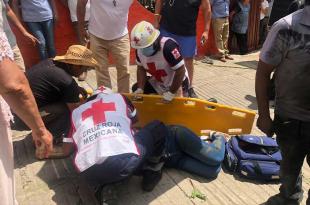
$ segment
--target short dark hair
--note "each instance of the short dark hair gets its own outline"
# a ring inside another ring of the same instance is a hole
[[[305,0],[305,5],[310,5],[310,0]]]

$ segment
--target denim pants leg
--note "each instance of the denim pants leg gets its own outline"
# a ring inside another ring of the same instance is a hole
[[[284,118],[277,115],[275,116],[274,125],[275,132],[277,135],[277,141],[279,145],[281,152],[282,156],[282,160],[280,166],[280,180],[281,178],[280,196],[284,199],[291,204],[297,204],[301,201],[303,196],[302,183],[301,171],[304,160],[307,155],[309,155],[310,145],[310,123],[305,123],[297,120],[289,119]]]
[[[177,167],[191,173],[197,174],[204,177],[211,178],[216,177],[221,169],[221,162],[223,161],[225,152],[225,139],[221,136],[215,136],[212,143],[208,143],[202,140],[194,133],[190,130],[185,127],[181,126],[171,126],[170,128],[173,136],[171,137],[176,139],[174,140],[168,140],[172,143],[177,144],[169,147],[177,147],[181,151],[182,155],[178,154],[174,156],[178,158]]]
[[[147,125],[134,135],[135,142],[139,153],[139,155],[129,153],[108,157],[103,163],[94,165],[80,174],[92,185],[104,185],[118,182],[124,180],[134,174],[138,174],[144,163],[156,150],[156,140],[153,136],[155,125],[154,127],[152,123]]]
[[[41,26],[42,26],[45,39],[46,43],[46,48],[48,56],[48,58],[52,58],[56,56],[56,53],[54,41],[54,23],[53,19],[49,20],[46,21],[42,22],[41,21]]]
[[[40,59],[42,60],[46,59],[50,57],[54,57],[56,54],[54,43],[54,41],[53,20],[52,19],[47,21],[41,22],[26,22],[27,25],[30,31],[39,41],[39,42],[38,46]]]
[[[47,59],[48,57],[47,51],[46,48],[46,42],[43,29],[41,23],[39,22],[26,22],[27,26],[32,34],[39,40],[39,43],[37,44],[39,52],[39,56],[41,60]]]

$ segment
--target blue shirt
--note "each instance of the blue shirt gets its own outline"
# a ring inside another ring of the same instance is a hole
[[[229,15],[229,6],[230,0],[210,0],[211,7],[212,11],[212,19],[217,18],[221,18],[230,16]]]
[[[23,20],[26,22],[41,22],[53,19],[53,13],[50,5],[48,0],[21,0],[21,7]]]

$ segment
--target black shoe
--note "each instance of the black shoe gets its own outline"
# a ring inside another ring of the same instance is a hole
[[[287,199],[283,197],[279,194],[275,194],[277,195],[272,196],[266,201],[265,205],[299,205],[301,200],[297,201],[289,199]]]
[[[116,184],[110,184],[112,185],[108,185],[102,186],[96,189],[95,192],[95,196],[99,202],[100,205],[117,205],[117,197]]]
[[[218,103],[218,101],[214,98],[209,98],[208,101],[214,103]]]
[[[142,188],[143,190],[148,192],[152,191],[159,182],[161,180],[162,176],[162,172],[161,170],[157,171],[149,170],[144,170],[143,173]]]
[[[198,96],[195,92],[192,86],[190,89],[189,87],[188,93],[188,97],[193,98],[198,98]]]

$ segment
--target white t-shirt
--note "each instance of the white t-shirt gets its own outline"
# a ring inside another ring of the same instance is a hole
[[[71,21],[73,22],[77,22],[78,21],[77,16],[77,0],[68,0],[68,5],[70,12]],[[86,6],[85,21],[89,21],[90,15],[90,3],[89,0]]]
[[[269,7],[269,4],[267,0],[264,0],[261,4],[261,6],[262,10],[263,10]],[[260,12],[260,20],[264,19],[265,18],[265,14],[262,12]]]
[[[127,26],[129,9],[133,1],[134,0],[90,0],[90,13],[89,28],[89,32],[99,38],[106,40],[113,40],[124,36],[128,34],[128,30]]]

